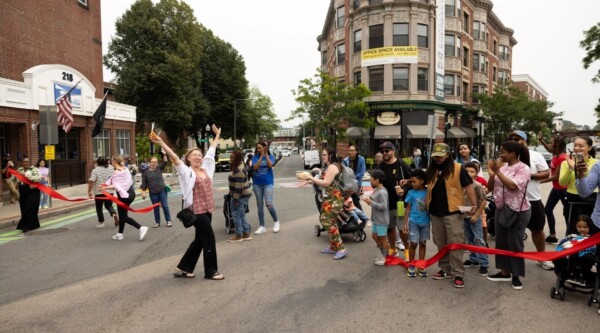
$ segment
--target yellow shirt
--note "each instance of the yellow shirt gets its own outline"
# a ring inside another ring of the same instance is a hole
[[[573,194],[578,195],[578,192],[576,188],[575,183],[576,179],[574,170],[569,170],[569,166],[567,161],[563,161],[560,167],[560,172],[558,181],[561,186],[567,186],[567,192]],[[588,170],[587,169],[586,176],[587,176],[593,165],[598,162],[598,160],[590,156],[586,162]],[[594,192],[598,192],[597,188]]]

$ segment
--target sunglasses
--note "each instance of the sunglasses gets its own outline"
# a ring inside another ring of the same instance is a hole
[[[384,149],[380,151],[383,153],[388,153],[392,150],[388,149]]]

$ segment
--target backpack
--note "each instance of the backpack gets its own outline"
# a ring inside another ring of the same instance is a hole
[[[338,168],[340,169],[340,174],[338,186],[341,191],[342,191],[344,196],[350,196],[358,192],[359,187],[357,179],[353,169],[342,164],[338,164]]]

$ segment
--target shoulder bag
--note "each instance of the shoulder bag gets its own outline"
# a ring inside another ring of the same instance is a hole
[[[520,215],[521,211],[515,211],[512,209],[505,203],[500,211],[500,215],[498,219],[498,223],[507,229],[511,227],[518,219]],[[526,197],[526,194],[528,182],[525,185],[523,193],[523,198],[519,207],[523,207],[522,206]],[[504,185],[503,186],[503,198],[505,198]]]

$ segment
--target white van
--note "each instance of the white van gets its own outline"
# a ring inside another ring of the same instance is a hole
[[[308,150],[304,152],[304,169],[311,169],[315,167],[320,167],[321,163],[320,159],[319,152],[318,150]]]

